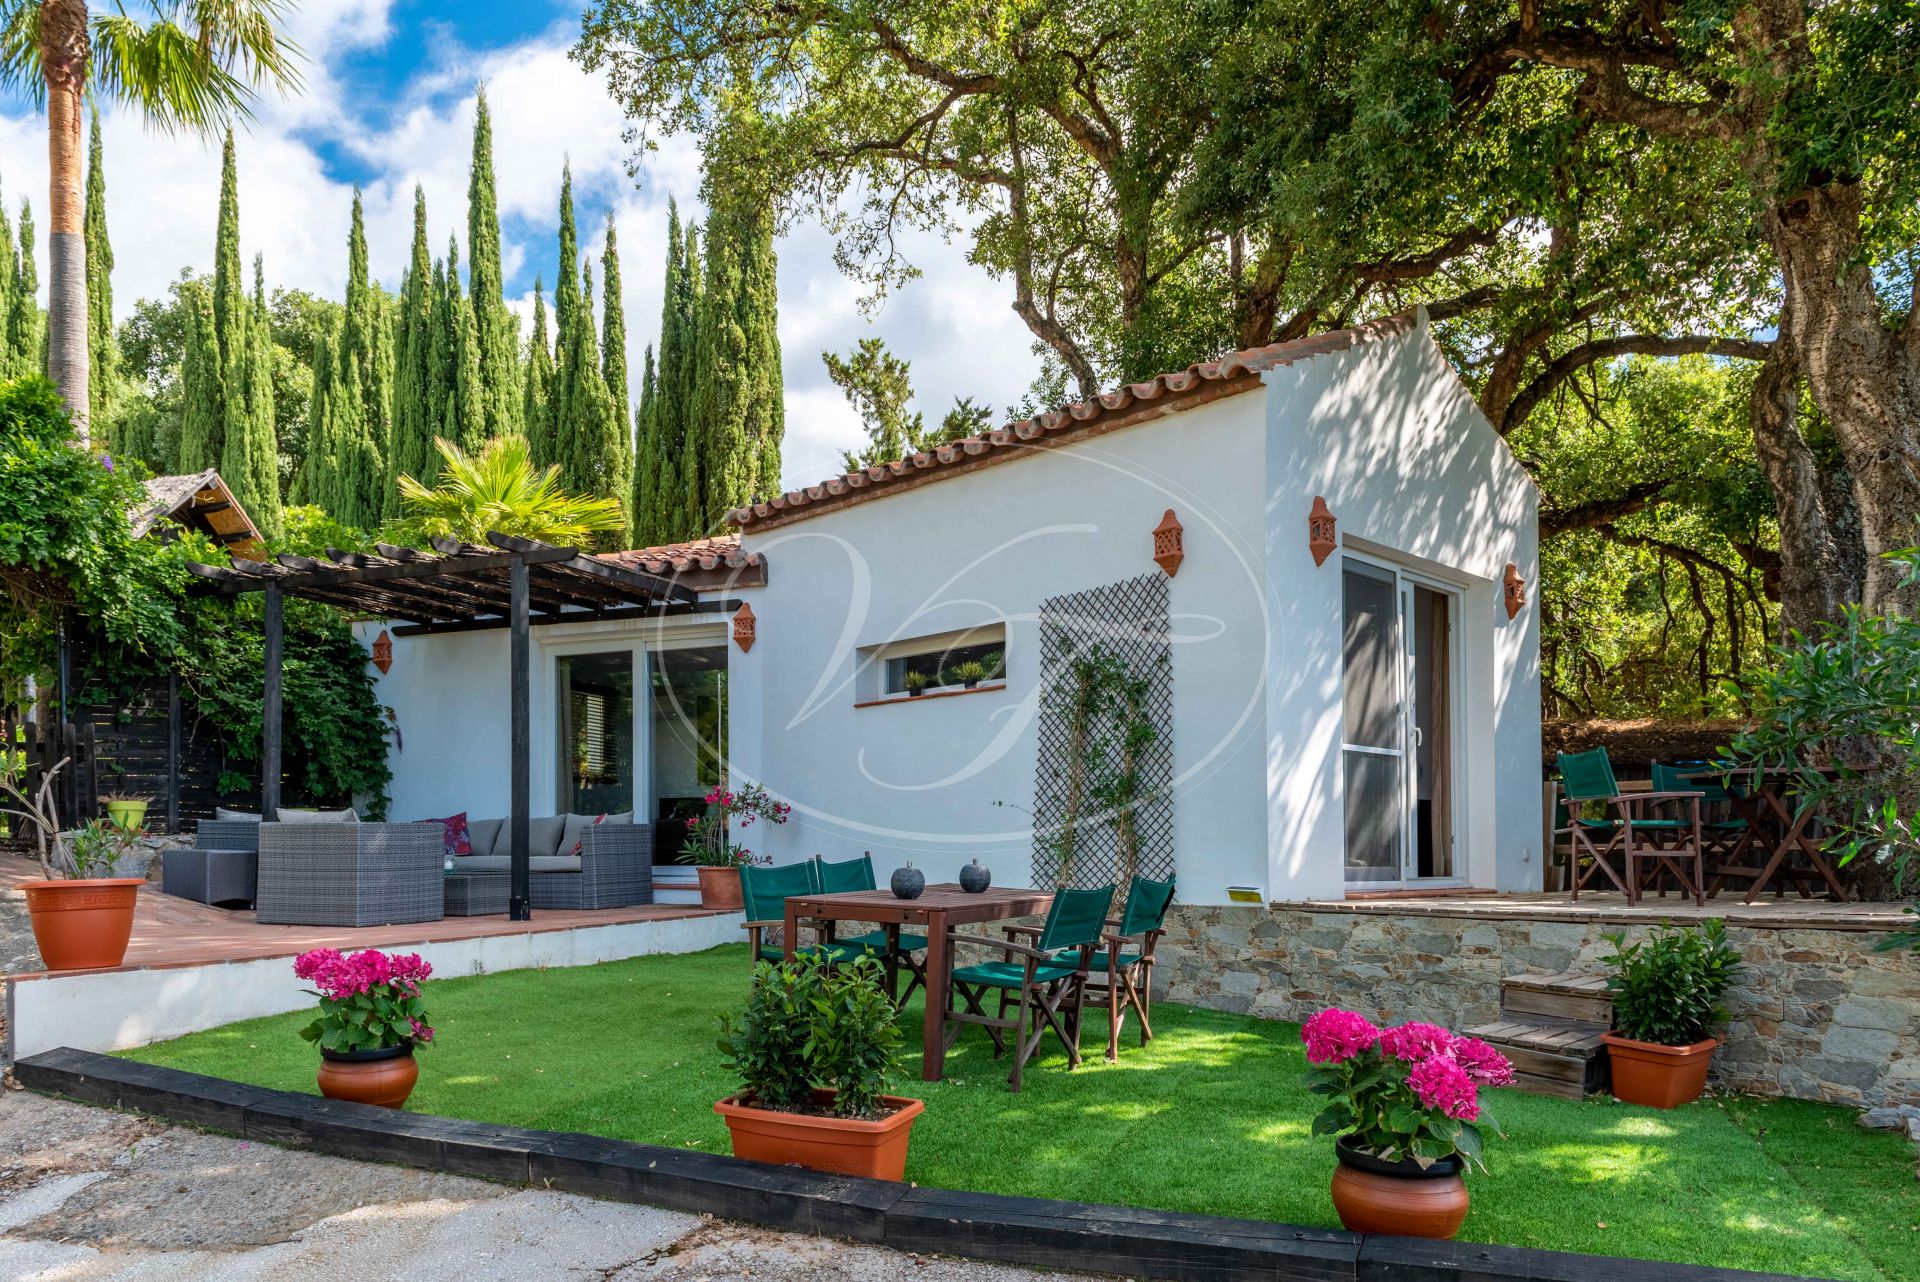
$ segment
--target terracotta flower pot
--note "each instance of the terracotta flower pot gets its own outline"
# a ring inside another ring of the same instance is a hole
[[[23,883],[36,943],[48,970],[71,970],[115,967],[121,965],[130,939],[137,889],[145,882],[139,878],[32,880]]]
[[[336,1052],[321,1048],[322,1062],[316,1078],[320,1091],[324,1097],[397,1109],[404,1105],[418,1079],[418,1068],[411,1044],[370,1050]]]
[[[1612,1094],[1624,1102],[1666,1109],[1694,1101],[1704,1092],[1717,1039],[1709,1038],[1683,1047],[1631,1040],[1608,1033],[1602,1039],[1609,1049]]]
[[[903,1179],[912,1122],[925,1110],[922,1100],[882,1095],[880,1101],[894,1110],[878,1120],[843,1119],[830,1116],[785,1112],[755,1107],[746,1094],[725,1098],[713,1106],[728,1124],[734,1156],[772,1164],[799,1165],[813,1170],[898,1181]],[[834,1091],[816,1091],[816,1103],[828,1106],[834,1097]]]
[[[1445,1158],[1424,1169],[1412,1161],[1387,1161],[1350,1147],[1342,1141],[1335,1143],[1338,1163],[1332,1179],[1332,1198],[1343,1227],[1354,1232],[1451,1240],[1463,1223],[1469,1208],[1469,1193],[1460,1174],[1462,1164],[1458,1158]]]
[[[737,911],[743,908],[743,895],[740,873],[738,867],[702,865],[697,870],[703,908],[727,911]]]

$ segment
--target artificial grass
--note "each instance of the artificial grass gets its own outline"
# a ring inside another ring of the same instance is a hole
[[[1487,1174],[1468,1177],[1474,1202],[1462,1239],[1846,1279],[1914,1279],[1920,1251],[1920,1195],[1911,1147],[1899,1136],[1862,1131],[1850,1110],[1796,1101],[1717,1096],[1667,1113],[1596,1099],[1576,1103],[1502,1090],[1487,1100],[1508,1134],[1489,1143]],[[1318,1103],[1300,1084],[1305,1061],[1295,1025],[1167,1004],[1154,1007],[1156,1040],[1144,1051],[1130,1036],[1117,1066],[1104,1063],[1105,1012],[1090,1012],[1083,1040],[1090,1059],[1070,1073],[1058,1047],[1028,1066],[1021,1095],[1010,1094],[983,1030],[967,1029],[950,1054],[945,1082],[917,1082],[920,1015],[909,1010],[900,1091],[928,1101],[913,1134],[907,1177],[922,1185],[1130,1205],[1338,1227],[1330,1199],[1331,1143],[1308,1133]],[[743,946],[691,955],[643,958],[576,969],[512,972],[431,982],[426,998],[437,1032],[410,1110],[726,1153],[727,1131],[710,1106],[735,1088],[715,1050],[716,1014],[740,1004],[749,971]],[[126,1053],[132,1059],[288,1090],[313,1091],[316,1052],[295,1033],[311,1016],[299,1013],[234,1024]]]

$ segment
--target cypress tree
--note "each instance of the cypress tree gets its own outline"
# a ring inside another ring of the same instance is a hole
[[[699,490],[699,460],[697,448],[689,448],[689,429],[695,367],[695,340],[699,292],[697,227],[681,225],[676,204],[670,200],[668,240],[658,358],[653,377],[654,389],[650,404],[644,392],[635,448],[636,538],[647,544],[671,543],[695,536],[698,523],[689,518],[691,496]]]
[[[10,377],[12,369],[11,322],[18,285],[17,278],[20,266],[14,236],[13,224],[4,207],[4,202],[0,200],[0,377]]]
[[[718,527],[727,511],[777,487],[784,418],[777,323],[777,296],[770,207],[757,205],[717,209],[708,217],[705,279],[699,305],[694,416],[688,439],[697,441],[701,472],[690,517],[702,532]]]
[[[484,438],[516,430],[521,396],[515,319],[504,304],[500,235],[491,147],[490,114],[484,90],[478,94],[470,171],[469,202],[469,294],[482,392],[480,396]]]
[[[632,481],[630,458],[619,448],[626,426],[617,416],[601,370],[591,308],[593,285],[591,263],[581,264],[582,287],[560,369],[565,398],[559,402],[557,448],[562,488],[575,495],[616,499],[629,519],[629,526],[602,534],[599,541],[603,550],[628,546]]]
[[[472,303],[461,291],[458,239],[450,236],[445,293],[448,365],[451,380],[439,434],[469,453],[478,451],[486,440],[486,389],[483,379]]]
[[[533,326],[524,368],[523,407],[522,416],[531,451],[536,459],[551,454],[553,441],[553,420],[550,399],[556,366],[548,340],[547,313],[543,293],[543,280],[537,276],[535,286],[535,306]]]
[[[570,166],[570,162],[563,167],[563,178],[559,201],[559,257],[560,269],[557,279],[555,298],[556,338],[559,352],[564,354],[571,340],[572,328],[579,305],[578,278],[579,260]],[[557,360],[564,364],[564,357],[556,356]]]
[[[240,430],[246,416],[245,391],[250,349],[247,334],[250,308],[241,267],[236,152],[233,134],[229,128],[223,145],[222,174],[210,308],[205,329],[189,342],[188,360],[196,365],[191,378],[184,369],[181,436],[178,465],[184,473],[223,468],[227,459],[226,440],[229,430]],[[193,349],[196,340],[206,345],[196,353]]]
[[[404,473],[431,485],[435,459],[433,440],[439,423],[430,410],[434,397],[437,285],[428,247],[426,206],[423,189],[416,184],[413,235],[409,264],[402,286],[395,323],[395,371],[392,419],[392,440],[388,455],[388,479],[384,509],[389,517],[401,512],[396,479]]]
[[[383,339],[383,298],[369,281],[362,198],[356,187],[352,208],[346,300],[331,360],[331,370],[324,398],[316,370],[315,418],[321,422],[325,440],[323,467],[310,475],[308,499],[325,507],[336,520],[364,529],[377,525],[385,505],[383,494],[386,475],[381,446],[389,437],[391,344]]]
[[[284,529],[279,489],[277,438],[272,378],[273,348],[265,289],[263,257],[255,255],[253,300],[247,306],[244,343],[236,341],[236,352],[229,365],[227,405],[228,412],[220,470],[224,482],[264,535],[276,539]]]
[[[182,473],[194,473],[218,466],[220,459],[220,443],[224,432],[223,377],[209,296],[205,290],[196,290],[182,298],[190,306],[181,369],[181,404],[179,438],[168,465]],[[319,380],[316,371],[316,394]]]
[[[84,235],[88,313],[89,383],[89,410],[92,430],[98,439],[107,440],[115,451],[124,450],[124,443],[115,432],[114,409],[119,393],[118,352],[113,321],[111,276],[114,260],[107,229],[102,141],[98,109],[91,114],[88,169],[85,192]]]
[[[606,239],[602,257],[602,298],[603,302],[601,356],[603,373],[617,415],[622,423],[628,422],[631,410],[627,364],[623,293],[614,220],[610,210],[606,220]]]
[[[655,501],[660,488],[659,459],[664,451],[660,441],[658,388],[653,346],[648,344],[644,355],[640,397],[635,413],[633,532],[635,545],[649,546],[674,540],[661,537],[662,518]],[[668,478],[670,485],[678,480],[675,475]]]
[[[6,320],[7,336],[7,377],[16,378],[44,372],[44,350],[42,317],[37,298],[38,281],[35,254],[35,232],[30,204],[23,198],[20,207],[18,227],[18,252],[13,264],[14,289],[10,298]]]

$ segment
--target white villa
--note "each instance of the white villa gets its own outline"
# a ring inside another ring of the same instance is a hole
[[[1037,884],[1067,859],[1080,883],[1172,869],[1186,904],[1336,898],[1349,891],[1449,885],[1513,891],[1542,888],[1536,490],[1413,312],[1188,368],[974,438],[758,503],[733,514],[737,536],[604,558],[699,589],[700,608],[671,615],[537,620],[531,631],[532,815],[632,811],[656,825],[656,864],[668,864],[705,791],[722,777],[758,781],[794,808],[786,826],[748,828],[735,838],[776,860],[872,853],[881,878],[906,861],[942,881],[976,858],[1004,885]],[[508,635],[504,630],[426,631],[395,644],[378,692],[396,714],[392,818],[504,815],[509,797]],[[1131,797],[1136,821],[1123,832],[1102,798]],[[359,627],[370,647],[387,627],[372,621]]]

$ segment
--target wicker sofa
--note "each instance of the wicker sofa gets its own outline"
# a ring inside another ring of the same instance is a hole
[[[630,816],[608,816],[596,823],[591,816],[559,816],[529,818],[530,905],[536,909],[601,909],[652,903],[653,830],[650,825],[632,823]],[[468,837],[474,853],[454,858],[452,871],[460,875],[507,878],[511,870],[511,830],[507,819],[470,821]]]
[[[442,919],[444,827],[438,823],[273,823],[258,824],[258,871],[255,898],[256,919],[261,923],[348,926],[352,927],[433,921]]]

